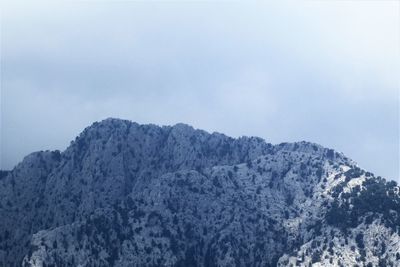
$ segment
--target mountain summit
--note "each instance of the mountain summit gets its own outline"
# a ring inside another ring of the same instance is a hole
[[[0,266],[7,266],[273,266],[400,266],[400,193],[397,184],[363,170],[353,161],[336,151],[308,142],[285,143],[272,145],[257,137],[243,137],[236,139],[217,133],[211,134],[184,124],[169,126],[143,125],[120,119],[106,119],[85,129],[65,151],[44,151],[30,154],[10,172],[0,172]]]

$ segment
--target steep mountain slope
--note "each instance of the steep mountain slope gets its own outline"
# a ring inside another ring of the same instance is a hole
[[[5,266],[121,266],[306,266],[312,264],[316,266],[369,266],[400,266],[400,204],[399,187],[393,182],[388,182],[358,168],[355,163],[341,154],[314,144],[303,142],[289,144],[271,145],[258,138],[244,138],[234,139],[218,133],[211,134],[180,124],[170,127],[143,125],[116,119],[108,119],[89,127],[63,152],[39,152],[29,155],[13,170],[0,179],[0,263]]]

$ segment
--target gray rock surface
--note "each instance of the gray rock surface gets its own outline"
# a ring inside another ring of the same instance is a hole
[[[210,134],[183,124],[172,126],[141,125],[118,119],[106,119],[85,129],[65,151],[39,152],[30,154],[10,172],[2,174],[0,181],[0,266],[311,266],[400,266],[400,199],[398,186],[359,168],[354,161],[335,151],[307,142],[288,143],[272,145],[256,137],[231,138],[219,133]]]

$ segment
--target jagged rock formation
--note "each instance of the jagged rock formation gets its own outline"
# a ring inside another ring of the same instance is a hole
[[[54,151],[37,152],[28,156],[10,172],[0,173],[0,266],[311,266],[400,266],[400,195],[398,186],[359,168],[355,163],[342,154],[315,144],[303,142],[272,145],[257,137],[234,139],[218,133],[210,134],[183,124],[165,127],[138,124],[116,119],[108,119],[86,128],[64,152]]]

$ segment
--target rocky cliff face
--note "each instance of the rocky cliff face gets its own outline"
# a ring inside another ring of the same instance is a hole
[[[259,138],[247,137],[235,139],[216,133],[212,134],[181,124],[170,127],[143,125],[116,119],[108,119],[86,128],[64,152],[37,152],[28,156],[10,172],[1,174],[0,182],[0,266],[311,266],[400,266],[400,195],[398,186],[361,169],[342,154],[308,142],[272,145]]]

